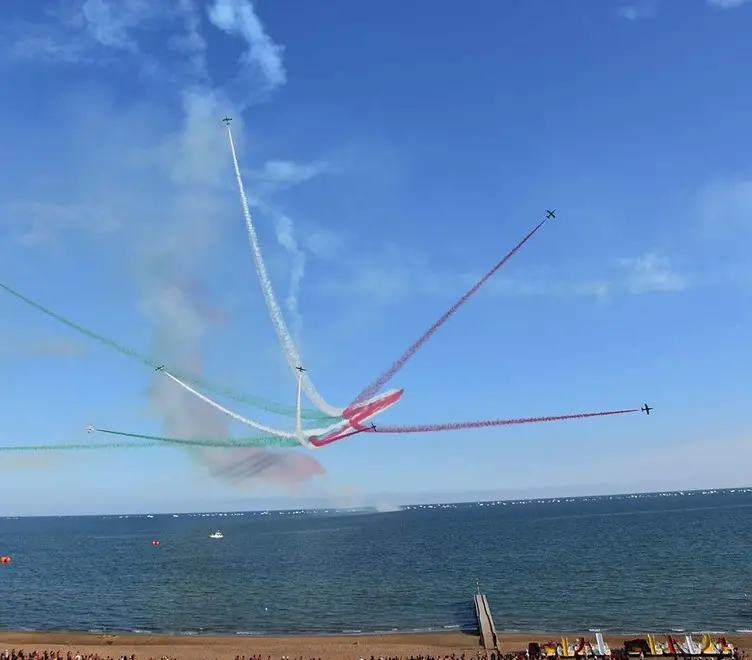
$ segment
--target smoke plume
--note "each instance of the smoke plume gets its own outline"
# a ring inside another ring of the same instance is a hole
[[[221,231],[223,217],[231,221],[239,215],[239,210],[227,205],[228,197],[222,176],[231,176],[226,144],[216,119],[222,114],[214,93],[194,90],[184,96],[185,121],[181,132],[166,140],[163,149],[173,189],[167,220],[162,223],[157,239],[146,242],[142,257],[141,278],[142,306],[153,326],[153,353],[166,363],[197,374],[202,371],[202,347],[216,315],[196,297],[197,281]],[[324,469],[313,457],[299,451],[258,448],[192,448],[186,450],[213,475],[242,486],[264,481],[281,486],[291,487],[314,476],[324,474]],[[164,434],[183,438],[210,437],[220,438],[229,435],[229,418],[200,401],[159,373],[155,373],[147,391],[151,413],[161,421]]]

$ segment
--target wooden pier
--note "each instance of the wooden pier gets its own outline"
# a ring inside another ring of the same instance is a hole
[[[481,643],[484,649],[489,650],[493,650],[497,648],[496,639],[496,631],[489,604],[485,595],[478,590],[474,597],[474,601]]]

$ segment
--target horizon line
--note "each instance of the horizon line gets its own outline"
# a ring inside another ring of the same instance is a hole
[[[672,495],[676,496],[711,495],[735,492],[752,492],[752,486],[732,486],[734,487],[679,489],[576,495],[554,495],[542,497],[534,497],[500,498],[426,502],[408,502],[393,505],[393,508],[383,513],[400,511],[410,507],[421,507],[482,504],[487,503],[509,503],[526,502],[533,503],[612,498],[625,498],[637,496],[645,497],[650,496]],[[184,511],[92,513],[0,515],[0,520],[35,518],[101,517],[121,517],[186,515],[219,514],[276,513],[329,511],[337,512],[379,511],[379,505],[363,505],[350,507],[326,506],[302,506],[286,508],[228,509]]]

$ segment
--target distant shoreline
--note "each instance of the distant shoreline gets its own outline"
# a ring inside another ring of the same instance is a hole
[[[164,517],[211,517],[222,514],[230,516],[243,514],[256,515],[292,514],[303,511],[307,514],[341,514],[384,513],[435,507],[457,507],[494,504],[531,504],[564,503],[576,501],[603,500],[651,499],[661,497],[719,496],[730,494],[752,493],[752,485],[715,488],[673,489],[662,491],[651,490],[631,492],[602,493],[533,495],[522,492],[492,493],[477,491],[462,493],[436,493],[445,497],[423,501],[411,500],[403,494],[374,495],[374,497],[386,497],[401,503],[388,506],[388,510],[379,511],[379,505],[365,505],[354,507],[338,507],[315,498],[307,502],[297,501],[284,503],[277,501],[257,502],[258,508],[244,509],[227,508],[206,510],[121,512],[99,513],[48,513],[0,514],[0,520],[15,520],[35,518],[119,518]]]

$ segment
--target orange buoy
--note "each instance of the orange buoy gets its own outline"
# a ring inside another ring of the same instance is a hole
[[[12,560],[10,556],[0,556],[0,564],[9,564],[13,561]]]

